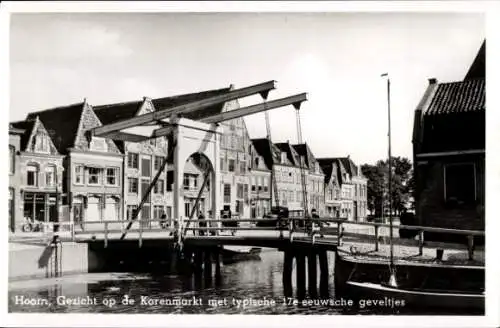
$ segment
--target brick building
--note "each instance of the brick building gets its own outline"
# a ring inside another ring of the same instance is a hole
[[[334,217],[339,218],[341,215],[342,204],[341,197],[342,188],[341,190],[341,181],[339,177],[339,166],[335,159],[324,158],[322,159],[317,159],[324,173],[324,184],[325,206],[325,215],[329,217]]]
[[[61,195],[63,191],[63,157],[54,145],[53,141],[46,127],[38,115],[29,115],[25,121],[11,123],[13,127],[24,131],[20,136],[19,152],[17,168],[19,173],[17,185],[20,194],[18,199],[22,209],[22,216],[34,223],[45,222],[56,222],[59,218],[59,207]],[[24,221],[17,220],[16,225]]]
[[[272,169],[273,163],[271,154],[272,144],[268,139],[263,138],[261,139],[252,139],[252,156],[253,158],[251,168],[251,218],[257,218],[261,217],[270,211],[271,205],[271,195],[274,199],[272,181]]]
[[[438,83],[436,79],[429,79],[429,85],[416,109],[413,135],[414,167],[416,182],[415,200],[416,204],[416,214],[421,225],[463,229],[484,230],[485,166],[485,98],[484,57],[484,43],[477,57],[463,81],[444,83]],[[448,238],[441,235],[434,235],[427,233],[425,239]]]
[[[27,119],[29,121],[36,117],[45,125],[56,149],[63,159],[64,155],[64,173],[61,180],[64,195],[63,204],[68,207],[68,211],[60,220],[73,220],[81,229],[102,229],[100,225],[84,225],[85,222],[98,222],[104,220],[116,220],[118,224],[121,219],[123,157],[117,146],[112,140],[100,138],[92,138],[91,142],[85,135],[86,130],[103,125],[85,99],[83,102],[28,114]]]

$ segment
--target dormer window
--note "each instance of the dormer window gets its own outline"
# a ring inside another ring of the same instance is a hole
[[[286,152],[282,152],[281,155],[281,162],[282,164],[286,163],[286,157],[287,159]]]
[[[40,133],[35,136],[35,152],[48,153],[49,153],[50,150],[49,145],[49,140],[48,135],[47,135],[44,133]]]
[[[257,156],[255,159],[255,166],[258,167],[259,165],[259,159]]]

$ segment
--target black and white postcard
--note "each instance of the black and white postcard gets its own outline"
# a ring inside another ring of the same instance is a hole
[[[6,179],[5,218],[6,326],[245,326],[307,325],[328,326],[357,325],[493,327],[498,316],[498,270],[494,232],[499,229],[494,210],[498,194],[498,159],[491,141],[499,126],[494,121],[496,87],[489,84],[497,52],[487,3],[434,3],[420,9],[417,3],[368,2],[364,3],[249,2],[65,3],[2,5],[4,90],[3,123],[8,130],[9,152],[4,158]]]

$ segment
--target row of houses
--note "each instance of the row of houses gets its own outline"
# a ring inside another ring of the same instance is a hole
[[[9,202],[9,223],[11,231],[16,231],[27,220],[46,222],[71,220],[77,224],[88,221],[119,220],[130,219],[154,177],[167,157],[170,143],[165,137],[139,142],[120,141],[95,137],[88,139],[85,132],[90,129],[157,110],[161,110],[229,92],[234,86],[227,88],[154,99],[145,97],[139,101],[93,106],[85,99],[80,103],[29,113],[25,120],[10,123],[9,133],[10,169]],[[315,158],[308,144],[294,145],[287,143],[272,144],[266,139],[250,139],[244,120],[240,118],[222,123],[222,134],[220,138],[221,208],[244,217],[261,217],[276,205],[276,198],[272,193],[272,174],[276,180],[279,205],[295,210],[304,210],[300,163],[300,157],[304,159],[304,173],[307,189],[307,207],[310,212],[314,208],[319,214],[362,220],[366,215],[366,180],[350,158]],[[204,171],[200,157],[192,156],[185,165],[183,177],[184,216],[198,211],[208,216],[210,200],[210,179],[207,184],[197,208],[193,211],[198,193],[204,178]],[[172,218],[173,164],[167,161],[165,172],[158,179],[140,214],[143,224],[148,225],[151,219],[158,219],[163,215]],[[235,100],[187,114],[186,118],[195,120],[210,115],[239,108],[239,102]]]

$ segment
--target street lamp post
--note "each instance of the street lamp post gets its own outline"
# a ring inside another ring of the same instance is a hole
[[[394,271],[393,248],[393,228],[392,205],[392,165],[391,142],[391,119],[390,96],[390,79],[388,73],[381,74],[381,76],[386,78],[387,82],[387,102],[388,124],[388,188],[389,210],[389,222],[390,230],[389,234],[390,240],[390,260],[391,280],[394,280],[389,283],[395,284]]]

